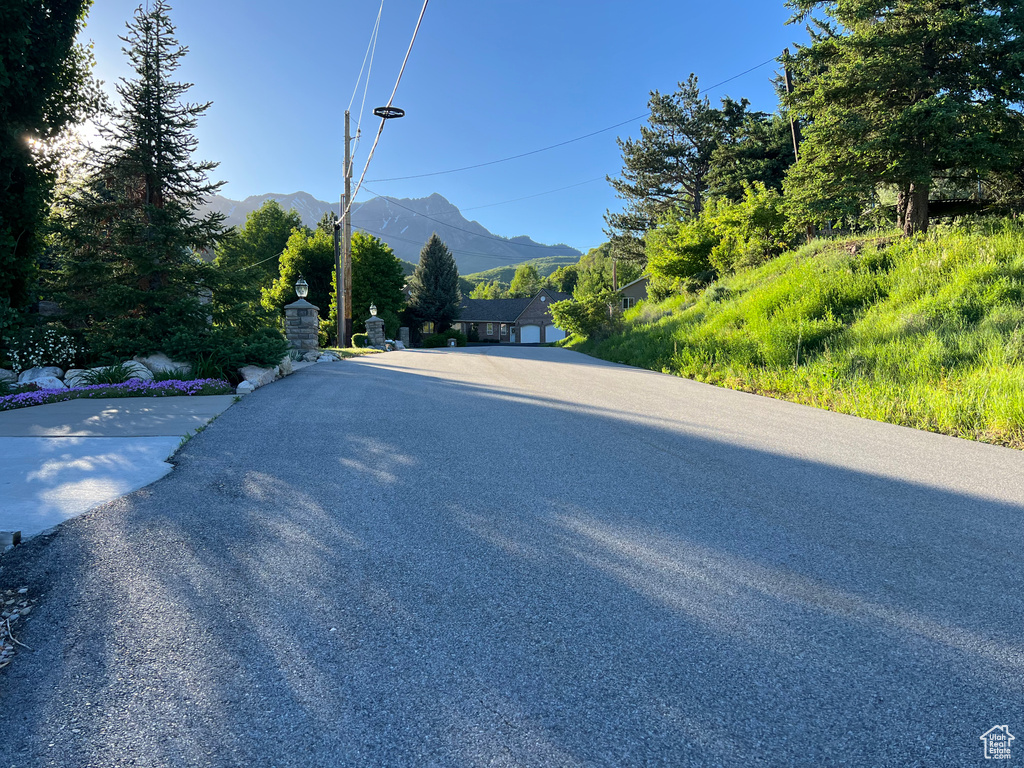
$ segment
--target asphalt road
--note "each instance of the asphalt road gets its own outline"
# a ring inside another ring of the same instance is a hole
[[[395,353],[311,368],[247,397],[184,447],[174,472],[155,484],[17,548],[1,560],[0,588],[27,586],[42,601],[18,636],[33,648],[0,674],[0,768],[40,766],[323,766],[453,768],[484,766],[984,766],[982,733],[1005,724],[1024,746],[1024,527],[1024,454],[884,425],[603,363],[554,348]]]

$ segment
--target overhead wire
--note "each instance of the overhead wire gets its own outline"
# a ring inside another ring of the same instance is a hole
[[[367,69],[360,109],[356,124],[355,141],[350,160],[350,166],[353,162],[361,140],[361,126],[370,82],[382,15],[384,0],[382,0],[368,46],[369,65]],[[347,111],[350,111],[359,87],[359,81],[362,77],[362,67]],[[368,59],[364,54],[364,67]],[[344,173],[348,174],[350,169],[346,168]]]
[[[537,154],[578,142],[651,116],[651,111],[642,114],[581,136],[537,149],[507,157],[452,169],[412,175],[369,180],[370,183],[381,183],[430,177],[461,172],[503,163]],[[707,93],[761,68],[772,62],[777,60],[777,57],[772,57],[748,69],[709,87],[702,89],[702,93]]]
[[[429,1],[424,0],[417,22],[394,87],[385,109],[386,110],[391,108],[418,35]],[[355,189],[352,193],[351,198],[346,201],[346,207],[342,217],[349,212],[362,186],[365,176],[377,147],[387,119],[382,116],[380,125]]]

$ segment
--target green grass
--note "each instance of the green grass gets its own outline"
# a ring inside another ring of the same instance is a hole
[[[561,266],[575,265],[579,262],[580,256],[565,255],[544,257],[525,261],[519,264],[499,266],[485,271],[463,275],[463,279],[474,285],[479,283],[496,281],[509,284],[514,276],[517,268],[523,265],[531,265],[536,268],[541,278],[547,277]]]
[[[325,351],[329,351],[337,355],[343,359],[375,354],[382,354],[381,350],[370,348],[358,348],[354,347],[344,348],[325,348]]]
[[[603,340],[570,340],[567,345],[602,358],[886,422],[1016,447],[1024,447],[1024,226],[1002,221],[938,228],[920,239],[862,238],[842,243],[818,241],[760,267],[723,280],[696,296],[677,296],[661,303],[642,303],[624,315],[622,332]]]

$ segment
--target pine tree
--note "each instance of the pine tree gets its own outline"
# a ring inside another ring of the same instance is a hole
[[[410,313],[420,322],[435,322],[437,332],[444,332],[458,316],[461,297],[458,271],[453,255],[435,232],[421,251],[419,263],[410,282],[412,294],[409,305]]]
[[[745,115],[747,103],[723,98],[721,110],[711,107],[709,100],[701,94],[696,75],[691,75],[673,95],[651,92],[649,126],[642,126],[640,139],[619,140],[623,163],[621,177],[608,179],[620,199],[624,200],[624,211],[617,213],[607,212],[605,218],[615,257],[642,263],[644,258],[643,236],[665,212],[675,209],[685,211],[688,216],[698,216],[704,207],[713,154],[725,136],[738,129]]]
[[[92,0],[8,0],[3,3],[0,27],[0,214],[0,310],[7,305],[21,307],[32,301],[31,290],[40,243],[40,233],[52,196],[56,175],[54,153],[37,151],[55,141],[67,127],[96,112],[102,99],[97,83],[90,78],[91,55],[88,49],[75,43]]]
[[[833,218],[854,215],[872,196],[878,184],[894,185],[898,193],[897,216],[906,235],[927,230],[929,193],[938,181],[973,180],[1020,164],[1024,126],[1020,108],[1024,100],[1024,7],[1016,0],[788,0],[796,22],[811,21],[812,43],[799,49],[790,62],[797,82],[789,105],[809,124],[805,129],[800,161],[791,171],[786,187],[788,201],[812,224]],[[817,10],[826,14],[822,19],[811,16]]]
[[[199,257],[204,252],[211,253],[223,236],[223,214],[197,215],[197,207],[221,186],[207,179],[216,164],[191,159],[198,143],[192,132],[210,104],[190,104],[182,100],[191,85],[170,79],[188,50],[177,42],[165,0],[154,0],[149,11],[139,8],[128,26],[126,51],[135,75],[116,86],[121,102],[104,137],[107,144],[93,155],[89,177],[68,203],[62,238],[62,301],[69,314],[69,322],[83,329],[96,356],[121,356],[157,350],[169,339],[199,335],[208,330],[208,318],[200,298],[210,291],[214,270]]]

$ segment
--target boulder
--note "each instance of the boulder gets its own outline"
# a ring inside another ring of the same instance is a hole
[[[183,375],[190,375],[192,371],[192,366],[188,363],[176,362],[172,360],[166,355],[162,353],[158,353],[148,356],[137,356],[132,360],[142,365],[153,373],[164,373],[180,371]]]
[[[286,376],[292,374],[294,370],[292,360],[290,356],[286,355],[281,361],[279,366],[280,376]]]
[[[122,364],[132,372],[129,378],[147,381],[155,379],[153,371],[143,364],[134,360],[129,360]]]
[[[67,388],[63,381],[57,377],[49,376],[42,376],[31,381],[32,384],[43,390],[62,390]]]
[[[17,382],[18,378],[17,374],[12,371],[5,369],[0,369],[0,381],[11,383]]]
[[[397,340],[394,345],[396,350],[406,350],[406,346],[401,340]]]
[[[255,366],[245,366],[239,370],[240,376],[246,381],[251,383],[256,388],[263,386],[272,382],[278,377],[279,368],[263,368]]]
[[[85,369],[69,369],[64,376],[64,382],[67,387],[71,388],[79,386],[85,386],[87,381],[83,380],[83,375],[87,372]]]
[[[252,382],[248,381],[242,381],[236,388],[236,395],[246,395],[251,393],[257,388]]]
[[[36,367],[28,369],[22,372],[18,378],[18,383],[21,384],[30,382],[34,382],[42,378],[54,378],[61,379],[64,375],[64,370],[58,367],[49,366],[47,367]]]
[[[302,358],[303,362],[315,362],[318,360],[320,352],[316,351],[309,351],[304,354]]]
[[[317,362],[335,362],[340,361],[341,358],[332,352],[324,352],[319,355]]]

